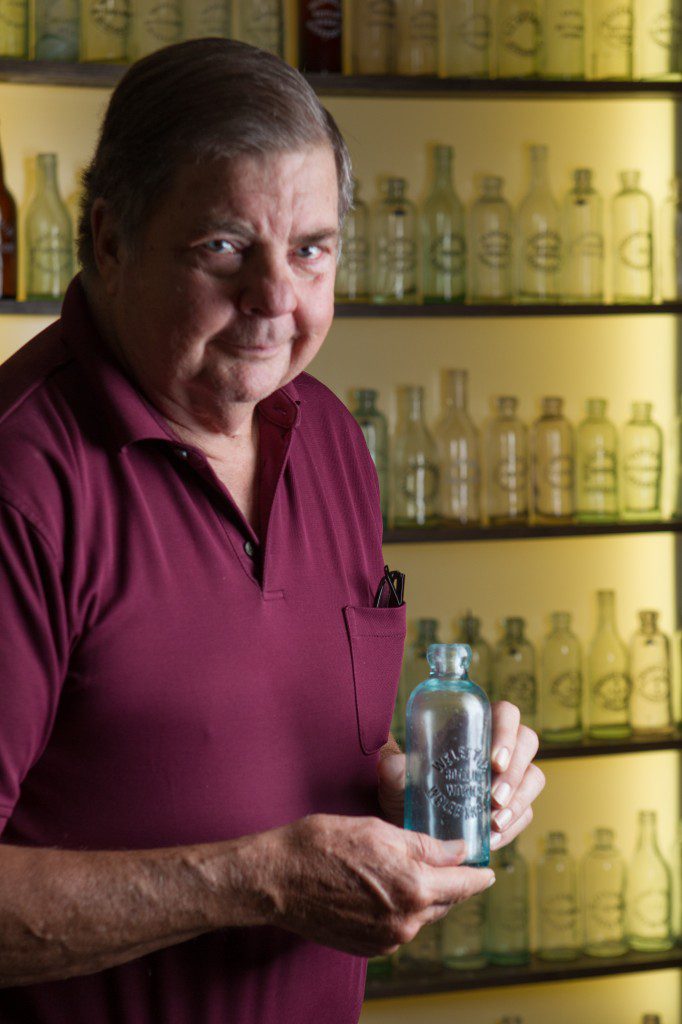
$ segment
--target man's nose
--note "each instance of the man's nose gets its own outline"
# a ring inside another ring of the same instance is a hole
[[[240,294],[240,307],[242,312],[252,315],[258,315],[270,318],[278,317],[292,313],[297,306],[297,297],[291,269],[286,259],[282,257],[270,256],[261,258],[250,266]]]

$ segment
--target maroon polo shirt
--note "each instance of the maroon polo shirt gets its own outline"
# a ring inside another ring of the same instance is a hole
[[[361,432],[338,398],[306,373],[258,405],[263,536],[255,535],[200,451],[182,443],[120,368],[97,334],[78,278],[67,293],[61,318],[0,367],[0,818],[6,843],[81,850],[121,850],[219,841],[272,828],[314,812],[360,815],[376,813],[376,753],[387,738],[403,647],[406,610],[371,607],[382,570],[381,519],[376,475]],[[358,1019],[363,992],[365,961],[304,940],[282,929],[261,928],[222,930],[93,975],[0,991],[0,1022],[12,1024],[349,1024]]]

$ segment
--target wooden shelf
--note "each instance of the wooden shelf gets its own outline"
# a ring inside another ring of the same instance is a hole
[[[379,304],[369,303],[337,303],[335,314],[337,318],[526,318],[590,316],[677,315],[682,314],[682,302],[631,304],[493,304],[485,305],[462,303],[422,304]]]
[[[682,533],[682,519],[648,522],[576,523],[557,525],[532,525],[524,524],[488,527],[484,526],[439,526],[420,528],[387,528],[384,532],[384,544],[403,544],[526,540],[577,537],[617,536],[636,534]]]
[[[623,739],[594,739],[587,737],[572,743],[554,743],[542,741],[537,756],[537,760],[558,760],[597,756],[605,756],[672,750],[682,750],[682,731],[676,728],[674,732],[665,734],[636,735]]]

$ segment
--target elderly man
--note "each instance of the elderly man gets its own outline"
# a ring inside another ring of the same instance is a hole
[[[359,1018],[366,956],[393,950],[458,902],[492,884],[492,871],[462,867],[462,848],[400,829],[405,762],[388,733],[404,637],[404,607],[372,607],[383,564],[377,480],[361,433],[338,399],[304,371],[331,326],[339,223],[349,203],[350,159],[336,127],[299,74],[270,55],[229,41],[201,40],[162,50],[132,67],[112,96],[86,183],[80,234],[82,275],[70,285],[60,319],[0,368],[0,517],[3,682],[0,721],[0,1020],[5,1024],[257,1024],[350,1024]],[[495,707],[495,843],[502,846],[526,826],[543,779],[531,762],[538,742],[509,704]]]

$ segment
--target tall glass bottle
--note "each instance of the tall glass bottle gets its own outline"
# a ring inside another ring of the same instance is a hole
[[[493,855],[491,865],[496,875],[496,884],[486,891],[486,919],[485,950],[488,962],[493,965],[512,966],[528,964],[530,960],[529,889],[529,874],[526,862],[518,850],[516,839]]]
[[[625,520],[661,519],[661,489],[663,441],[661,429],[651,418],[652,403],[634,402],[632,408],[632,417],[623,429],[621,437],[621,515]]]
[[[633,0],[592,0],[592,77],[596,79],[631,79],[633,74]]]
[[[481,194],[471,208],[470,227],[471,299],[475,302],[487,303],[498,302],[511,302],[513,294],[513,217],[511,208],[502,195],[504,179],[496,176],[483,177]]]
[[[128,60],[134,61],[165,46],[181,41],[183,32],[182,13],[182,0],[168,0],[160,5],[157,0],[135,0],[131,7],[131,15],[128,39]]]
[[[301,69],[311,73],[342,73],[342,23],[343,19],[342,0],[299,0],[299,65]]]
[[[551,78],[582,79],[585,75],[585,0],[544,0],[543,46],[541,67],[543,77]]]
[[[588,723],[590,736],[597,738],[622,738],[631,735],[630,710],[631,686],[630,666],[628,652],[618,633],[615,618],[615,593],[611,590],[597,592],[599,614],[598,627],[590,647],[588,661],[589,697]]]
[[[431,75],[438,75],[439,27],[438,0],[399,0],[398,9],[398,40],[397,69],[398,74],[413,76]]]
[[[232,35],[232,0],[183,0],[182,14],[183,24],[183,39],[190,39],[208,36],[227,38]]]
[[[624,861],[614,843],[614,833],[611,829],[600,828],[595,831],[593,845],[582,861],[582,889],[584,930],[583,935],[583,949],[587,955],[597,957],[614,957],[627,953],[628,945],[626,938],[625,903],[626,870]]]
[[[282,0],[239,0],[236,7],[237,19],[237,26],[236,38],[268,51],[282,58],[284,47],[284,25]]]
[[[682,178],[676,177],[671,180],[669,194],[661,207],[659,241],[660,290],[663,301],[676,301],[682,297]]]
[[[573,428],[563,414],[563,398],[547,397],[542,400],[542,415],[533,425],[530,437],[533,493],[532,516],[538,523],[566,523],[572,521],[575,510],[575,449]]]
[[[562,245],[559,208],[551,192],[548,175],[548,146],[531,146],[532,177],[531,188],[518,209],[516,257],[518,262],[517,279],[517,295],[521,302],[557,302],[560,294],[560,274],[562,259]]]
[[[591,302],[600,303],[604,301],[604,264],[605,248],[602,198],[592,185],[592,170],[582,168],[574,171],[574,185],[565,198],[562,214],[562,233],[564,248],[562,295],[563,301],[579,303]]]
[[[671,657],[669,640],[658,628],[658,612],[654,611],[639,611],[640,628],[633,636],[630,646],[630,655],[632,682],[631,722],[634,733],[660,732],[672,732],[673,725],[671,699]]]
[[[680,79],[682,71],[682,3],[678,0],[640,0],[637,8],[635,20],[635,76],[639,79]]]
[[[437,145],[434,150],[434,178],[430,192],[424,204],[421,215],[423,251],[423,294],[425,303],[464,301],[466,287],[466,237],[464,208],[456,192],[453,181],[453,147],[444,145]]]
[[[397,47],[397,7],[396,0],[353,0],[353,33],[354,37],[353,60],[354,73],[360,75],[386,75],[394,72]]]
[[[375,208],[373,227],[374,283],[373,287],[374,301],[380,303],[416,302],[418,292],[418,270],[417,215],[414,205],[407,197],[407,181],[403,178],[388,178],[385,182],[384,195]]]
[[[439,644],[438,632],[439,626],[438,620],[431,618],[419,618],[416,624],[417,633],[414,642],[407,645],[405,649],[399,682],[395,709],[391,728],[391,732],[403,748],[405,741],[405,724],[407,703],[412,692],[423,679],[427,666],[426,658],[428,647]]]
[[[485,952],[485,895],[484,892],[453,906],[443,921],[442,953],[445,967],[466,970],[483,967],[487,962]]]
[[[581,643],[571,629],[571,614],[564,612],[556,612],[551,615],[552,628],[544,643],[541,658],[541,689],[540,693],[541,733],[543,740],[551,742],[574,742],[582,737],[582,709],[583,675]]]
[[[94,4],[88,0],[80,0],[80,60],[84,62],[92,61],[103,62],[122,62],[126,60],[128,26],[131,10],[130,0],[100,0]]]
[[[621,188],[612,201],[612,228],[614,283],[614,301],[618,303],[651,303],[653,296],[653,218],[651,197],[639,187],[641,175],[639,171],[626,171],[621,173]]]
[[[360,197],[360,182],[353,178],[353,198],[352,205],[345,218],[342,229],[340,258],[337,267],[335,286],[335,295],[338,300],[345,302],[364,302],[370,299],[370,219],[368,206]]]
[[[35,0],[34,15],[34,50],[36,59],[49,60],[78,61],[79,53],[79,0]]]
[[[72,226],[68,211],[59,194],[56,175],[57,159],[56,154],[39,154],[36,159],[36,191],[26,214],[25,231],[27,266],[27,299],[57,299],[63,295],[73,274]]]
[[[537,889],[538,956],[544,960],[563,961],[575,959],[579,955],[580,945],[576,868],[575,862],[568,851],[565,832],[550,832],[547,837],[544,854],[539,860],[536,869]]]
[[[589,399],[586,404],[586,417],[578,427],[577,440],[577,519],[588,522],[613,521],[618,517],[618,452],[616,427],[606,418],[607,402],[602,399]]]
[[[489,694],[492,688],[493,651],[481,633],[481,623],[479,618],[474,616],[469,612],[466,616],[462,617],[459,624],[459,642],[467,644],[471,648],[472,654],[469,672],[470,678]]]
[[[525,620],[519,617],[511,617],[504,620],[505,634],[495,647],[493,670],[493,697],[495,701],[507,700],[519,707],[522,722],[531,728],[535,727],[537,704],[537,690],[534,647],[525,637]]]
[[[504,524],[526,520],[528,512],[528,488],[529,468],[527,430],[516,414],[518,400],[511,396],[501,396],[495,400],[497,416],[488,422],[485,429],[485,455],[486,507],[487,519],[492,524]]]
[[[398,422],[394,438],[391,474],[391,499],[390,504],[392,524],[397,527],[424,527],[432,525],[437,521],[437,507],[439,483],[438,454],[435,442],[424,422],[424,387],[403,386],[398,388]]]
[[[29,54],[29,0],[0,0],[0,56],[27,59]]]
[[[2,154],[0,151],[0,283],[0,299],[16,299],[17,295],[17,214],[15,201],[6,186],[4,178],[4,164]]]
[[[542,41],[542,28],[539,6],[537,0],[497,0],[497,30],[496,65],[495,72],[497,77],[512,78],[536,77],[539,72]]]
[[[463,525],[480,521],[480,449],[478,432],[469,415],[467,405],[467,390],[468,374],[466,370],[442,371],[443,393],[443,414],[434,431],[437,446],[440,477],[440,516],[446,522]]]
[[[656,813],[652,811],[640,811],[638,818],[639,829],[636,850],[628,870],[627,899],[628,938],[631,949],[648,952],[656,952],[670,949],[673,944],[671,916],[671,881],[670,870],[659,849],[656,831]]]
[[[378,391],[371,389],[357,389],[355,393],[356,405],[353,414],[361,428],[378,475],[381,503],[382,517],[385,527],[387,523],[387,517],[389,496],[388,475],[389,460],[388,449],[388,426],[386,417],[376,406]]]
[[[490,69],[491,21],[491,0],[450,0],[443,8],[443,26],[446,76],[480,78],[488,78]]]

